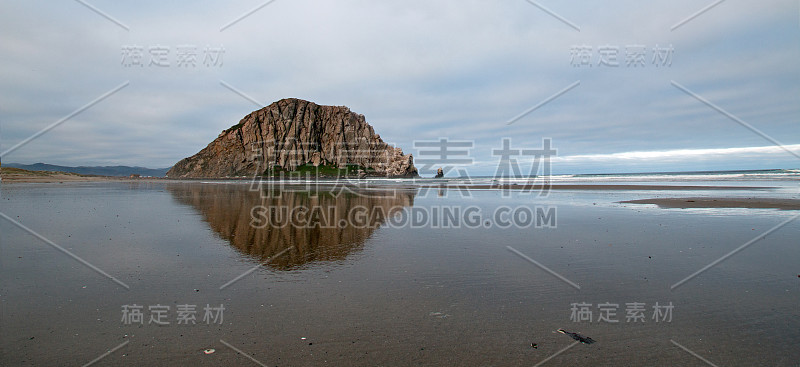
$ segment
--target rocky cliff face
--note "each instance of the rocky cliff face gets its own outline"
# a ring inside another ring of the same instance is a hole
[[[214,178],[240,176],[268,175],[278,171],[293,171],[301,167],[334,167],[359,166],[371,175],[389,177],[414,177],[418,175],[411,154],[405,155],[400,148],[393,147],[384,142],[366,121],[363,115],[351,112],[347,107],[335,106],[322,106],[306,101],[292,98],[281,100],[247,115],[236,125],[222,132],[216,139],[194,156],[182,160],[167,172],[169,178]]]

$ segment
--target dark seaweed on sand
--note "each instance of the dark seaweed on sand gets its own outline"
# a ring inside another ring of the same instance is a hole
[[[568,335],[573,338],[573,339],[585,344],[591,344],[595,342],[592,338],[588,337],[585,337],[577,333],[569,332],[563,329],[559,329],[558,332]]]

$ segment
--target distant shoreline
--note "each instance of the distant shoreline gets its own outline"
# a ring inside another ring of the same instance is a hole
[[[239,181],[249,181],[253,178],[186,178],[176,179],[163,177],[129,177],[84,175],[72,173],[45,171],[31,171],[3,166],[0,170],[0,181],[5,184],[70,183],[93,182],[152,182],[194,183],[200,181],[220,182]],[[621,201],[617,203],[630,204],[652,204],[664,209],[687,208],[744,208],[761,209],[800,210],[800,199],[761,198],[711,197],[683,197],[679,198],[656,198]],[[574,184],[551,184],[546,190],[619,191],[740,191],[769,190],[773,187],[746,186],[686,185],[642,184]],[[400,185],[405,188],[416,188],[462,190],[502,190],[525,191],[543,191],[546,187],[540,184],[530,185],[511,184],[473,185],[438,183],[432,179],[421,178],[418,182]],[[306,185],[307,181],[289,179],[280,182],[289,186],[297,184]],[[322,177],[318,184],[323,186],[339,184],[334,181],[327,181]],[[358,179],[348,178],[348,182],[358,182]],[[267,179],[260,182],[266,183],[271,181]]]
[[[774,188],[759,186],[726,186],[704,185],[624,184],[552,184],[548,187],[540,184],[531,185],[511,184],[481,184],[477,185],[449,184],[445,182],[437,182],[429,178],[417,178],[415,184],[406,183],[410,186],[425,188],[438,188],[456,190],[523,190],[527,191],[554,190],[604,190],[617,191],[621,190],[648,191],[676,191],[713,190],[768,190]],[[240,181],[250,181],[254,178],[178,178],[152,177],[96,176],[61,172],[41,171],[29,171],[13,168],[3,167],[0,171],[0,177],[4,183],[45,183],[68,182],[188,182],[208,181],[215,182]],[[280,182],[288,185],[297,184],[306,184],[306,181],[289,179],[280,181],[265,179],[260,182]],[[322,185],[332,185],[338,183],[329,177],[324,177],[318,182]],[[347,177],[345,183],[357,182],[361,180]]]
[[[91,182],[114,181],[131,180],[127,177],[99,176],[91,175],[83,175],[74,173],[47,171],[31,171],[17,168],[7,167],[0,167],[0,179],[4,183],[10,184],[17,183],[49,183],[72,182]]]
[[[552,184],[548,187],[540,184],[532,185],[509,184],[501,185],[447,185],[443,186],[426,184],[421,187],[434,188],[462,189],[481,190],[492,190],[505,189],[530,191],[553,190],[609,190],[662,191],[681,190],[679,191],[692,190],[768,190],[773,187],[752,186],[733,186],[693,185],[633,184]]]
[[[650,184],[600,183],[595,184],[579,183],[565,183],[551,184],[546,186],[540,183],[530,184],[519,184],[515,183],[501,184],[476,184],[450,183],[431,178],[417,177],[409,185],[424,188],[443,188],[455,190],[523,190],[527,191],[558,190],[607,190],[616,191],[620,190],[637,191],[662,191],[727,190],[769,190],[775,187],[754,186],[683,185],[669,185],[661,183]],[[198,178],[186,178],[115,176],[86,175],[74,173],[49,171],[31,171],[17,168],[0,167],[0,177],[4,183],[43,183],[66,182],[100,182],[107,181],[116,182],[129,181],[144,182],[148,181],[155,182],[186,182],[209,181],[215,182],[238,181],[252,181],[254,177]],[[279,180],[263,177],[260,182],[279,182],[291,185],[308,183],[302,178],[291,178]],[[317,178],[322,185],[337,184],[336,177],[321,176]],[[361,182],[361,178],[347,176],[342,178],[344,183]],[[383,178],[370,176],[365,179]],[[373,181],[363,181],[379,185]],[[401,180],[409,178],[396,177]]]

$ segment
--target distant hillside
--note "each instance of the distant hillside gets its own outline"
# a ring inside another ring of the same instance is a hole
[[[31,171],[50,171],[74,173],[84,175],[115,176],[129,176],[132,174],[137,174],[141,176],[164,177],[169,168],[153,169],[141,167],[119,166],[84,166],[74,167],[53,165],[42,163],[37,163],[29,165],[12,163],[3,163],[2,166],[7,167],[18,168]]]

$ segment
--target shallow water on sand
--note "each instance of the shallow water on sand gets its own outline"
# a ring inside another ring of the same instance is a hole
[[[798,365],[800,361],[800,251],[800,219],[789,222],[702,273],[672,288],[695,272],[796,215],[795,211],[752,209],[667,209],[616,202],[660,196],[738,196],[740,192],[551,191],[548,196],[488,190],[419,192],[399,185],[335,194],[300,190],[254,191],[245,183],[134,183],[16,184],[3,186],[0,225],[0,304],[2,316],[0,365],[83,365],[114,349],[95,365],[256,365],[248,356],[265,365],[293,366],[344,365],[534,365],[554,355],[545,365],[704,365],[697,355],[717,365]],[[123,306],[143,305],[143,323],[123,321]],[[177,323],[180,305],[197,305],[195,323]],[[170,306],[162,325],[150,321],[150,306]],[[593,320],[572,320],[572,304],[584,303]],[[577,344],[568,336],[555,331],[561,328],[595,339],[596,344]],[[655,305],[672,305],[670,320],[652,318]],[[222,307],[222,319],[204,321],[204,307]],[[15,221],[53,243],[49,244],[16,225]],[[640,303],[645,312],[636,313],[628,303]],[[629,313],[645,317],[625,320]],[[86,260],[85,265],[64,252]],[[784,190],[774,195],[795,195]]]

